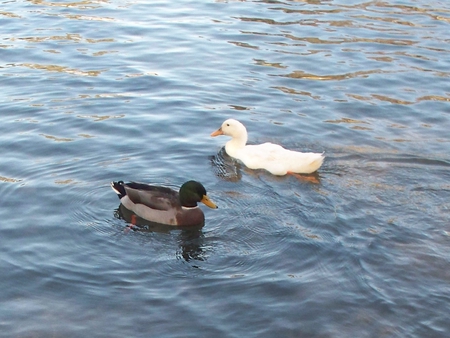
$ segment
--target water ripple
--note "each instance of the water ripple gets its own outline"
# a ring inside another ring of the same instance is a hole
[[[1,51],[2,101],[0,184],[2,198],[0,238],[2,250],[2,305],[10,310],[2,312],[2,332],[8,336],[139,336],[150,331],[156,336],[361,337],[443,337],[449,330],[448,254],[450,201],[448,136],[450,8],[446,2],[404,1],[215,1],[203,2],[69,1],[4,1],[0,14],[2,29]],[[205,227],[188,230],[147,226],[143,229],[132,228],[108,182],[118,179],[157,182],[178,187],[187,177],[202,181],[219,209],[206,211]],[[232,117],[245,122],[252,142],[275,142],[292,149],[326,151],[326,160],[312,182],[250,170],[226,156],[208,136],[224,119]]]

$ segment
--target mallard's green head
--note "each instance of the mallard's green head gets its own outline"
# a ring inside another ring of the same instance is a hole
[[[211,208],[218,208],[209,198],[207,195],[206,190],[202,184],[196,181],[191,180],[187,182],[182,185],[179,191],[180,202],[182,206],[187,207],[196,207],[198,202],[202,202],[207,206]]]

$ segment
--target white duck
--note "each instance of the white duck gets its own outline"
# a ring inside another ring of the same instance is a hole
[[[257,145],[246,145],[248,137],[246,128],[243,124],[234,119],[229,119],[224,121],[221,127],[210,135],[212,136],[225,135],[233,137],[226,143],[225,148],[228,155],[239,160],[246,166],[251,169],[265,169],[274,175],[299,174],[309,174],[318,170],[322,164],[324,159],[323,153],[305,153],[288,150],[279,145],[271,143],[265,143]]]

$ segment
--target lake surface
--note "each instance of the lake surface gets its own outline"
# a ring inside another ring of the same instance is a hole
[[[450,2],[441,0],[347,1],[304,0],[300,1],[72,1],[0,1],[1,148],[0,175],[0,271],[0,337],[447,337],[450,332],[450,43]],[[202,207],[206,216],[205,227],[191,231],[165,228],[131,231],[119,212],[119,200],[108,185],[113,180],[152,182],[176,188],[189,179],[201,180],[219,210]],[[208,136],[230,117],[238,119],[248,127],[250,143],[274,142],[293,150],[323,152],[328,156],[313,180],[272,176],[263,170],[251,171],[230,160],[221,150],[228,138]]]

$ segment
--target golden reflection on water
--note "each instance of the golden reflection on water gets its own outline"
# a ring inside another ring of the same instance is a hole
[[[88,38],[85,40],[89,43],[95,44],[96,43],[110,43],[115,41],[115,39],[111,38],[104,38],[96,39]]]
[[[301,91],[286,87],[278,86],[274,87],[271,88],[277,89],[285,93],[290,94],[307,96],[317,100],[321,97],[317,95],[313,95],[312,93],[305,91]]]
[[[87,0],[71,2],[50,2],[42,0],[29,0],[27,1],[32,3],[32,4],[44,6],[59,7],[77,7],[80,9],[93,9],[102,7],[101,3],[108,3],[111,1],[107,0],[93,0],[95,1]]]
[[[77,184],[77,182],[75,180],[71,179],[67,179],[65,180],[54,180],[55,184],[63,185],[72,184]]]
[[[25,63],[21,64],[17,64],[17,66],[27,67],[27,68],[40,70],[44,70],[52,72],[58,72],[71,74],[85,76],[97,76],[101,74],[104,70],[98,70],[84,71],[67,67],[55,65],[32,64],[30,64],[32,63]]]
[[[414,140],[408,139],[397,138],[395,139],[388,139],[384,137],[376,137],[376,139],[386,141],[390,142],[388,141],[390,141],[398,143],[414,142],[412,141]]]
[[[257,46],[249,45],[251,44],[237,41],[229,41],[229,43],[233,44],[240,47],[255,49],[259,49],[259,47]]]
[[[360,126],[354,126],[350,128],[354,130],[369,131],[374,129],[372,128],[364,127]]]
[[[95,136],[87,134],[78,134],[78,136],[84,138],[88,139],[90,138],[94,138]]]
[[[61,52],[57,50],[52,49],[50,50],[43,50],[44,52],[56,54],[60,54]]]
[[[325,39],[314,37],[298,37],[291,34],[284,34],[284,37],[296,41],[302,41],[307,42],[311,44],[329,44],[331,45],[361,43],[373,43],[389,45],[402,46],[408,46],[412,45],[417,44],[417,41],[410,40],[404,39],[397,39],[375,38],[361,38],[357,37],[349,38],[329,39]]]
[[[92,55],[97,57],[98,56],[102,56],[108,54],[120,53],[118,52],[120,51],[101,51],[97,52],[92,54]]]
[[[18,38],[12,37],[9,40],[13,42],[17,40],[20,40],[33,43],[39,43],[47,41],[60,41],[60,40],[64,41],[85,42],[93,44],[100,43],[111,43],[115,41],[113,38],[104,38],[96,39],[88,38],[84,39],[80,34],[67,33],[64,35],[45,36],[41,37],[22,37]]]
[[[358,71],[351,73],[340,74],[334,75],[317,75],[309,73],[302,71],[294,71],[288,74],[281,75],[279,76],[292,78],[297,79],[319,80],[322,81],[334,81],[345,80],[360,77],[366,78],[373,74],[380,74],[391,73],[390,71],[386,71],[379,69],[373,69],[375,70],[362,71]]]
[[[399,129],[403,129],[407,128],[407,126],[398,124],[397,123],[391,124],[387,127]]]
[[[266,66],[277,68],[281,68],[282,69],[287,68],[287,66],[285,66],[280,63],[272,63],[264,60],[258,59],[254,59],[254,60],[257,65]]]
[[[98,21],[111,22],[116,21],[114,18],[106,17],[91,16],[83,15],[64,15],[66,18],[75,20],[94,21]]]
[[[102,115],[104,116],[98,115],[77,115],[77,117],[82,118],[86,118],[93,119],[94,122],[105,121],[105,120],[122,118],[126,116],[123,114],[119,115]]]
[[[0,16],[5,16],[11,18],[22,18],[21,16],[13,13],[9,12],[0,11]]]
[[[71,142],[75,140],[76,139],[68,138],[59,138],[55,136],[44,134],[39,134],[42,136],[48,139],[52,140],[56,142]]]
[[[353,119],[347,118],[342,118],[338,120],[327,120],[323,122],[330,123],[334,123],[338,124],[340,123],[357,124],[368,124],[370,123],[360,120]]]
[[[11,178],[0,176],[0,181],[2,182],[11,183],[15,183],[20,182],[23,180]]]
[[[432,17],[436,20],[443,21],[450,23],[450,18],[448,18],[440,16],[434,16]]]
[[[73,41],[78,42],[82,40],[81,36],[78,34],[71,34],[67,33],[68,34],[59,36],[57,35],[53,36],[35,37],[24,37],[18,38],[16,39],[18,40],[22,40],[28,42],[36,43],[40,43],[46,41],[57,41],[62,40]],[[10,41],[14,41],[16,40],[13,36],[10,40]]]
[[[251,108],[243,106],[235,105],[229,105],[230,108],[234,110],[240,110],[238,111],[247,110],[251,110]]]
[[[389,102],[394,104],[409,105],[415,104],[419,102],[426,101],[439,101],[450,102],[450,96],[445,97],[445,96],[434,95],[430,95],[418,97],[415,101],[407,101],[389,97],[385,95],[373,94],[369,96],[365,96],[354,94],[347,93],[347,96],[360,101],[364,101],[369,102],[374,100]]]
[[[394,98],[389,97],[384,95],[374,94],[371,95],[371,96],[376,99],[380,101],[390,102],[391,103],[396,104],[409,105],[414,103],[414,102],[402,100]]]
[[[443,101],[450,102],[450,94],[449,92],[449,96],[445,97],[444,96],[432,95],[419,97],[417,100],[417,102],[426,101]]]

